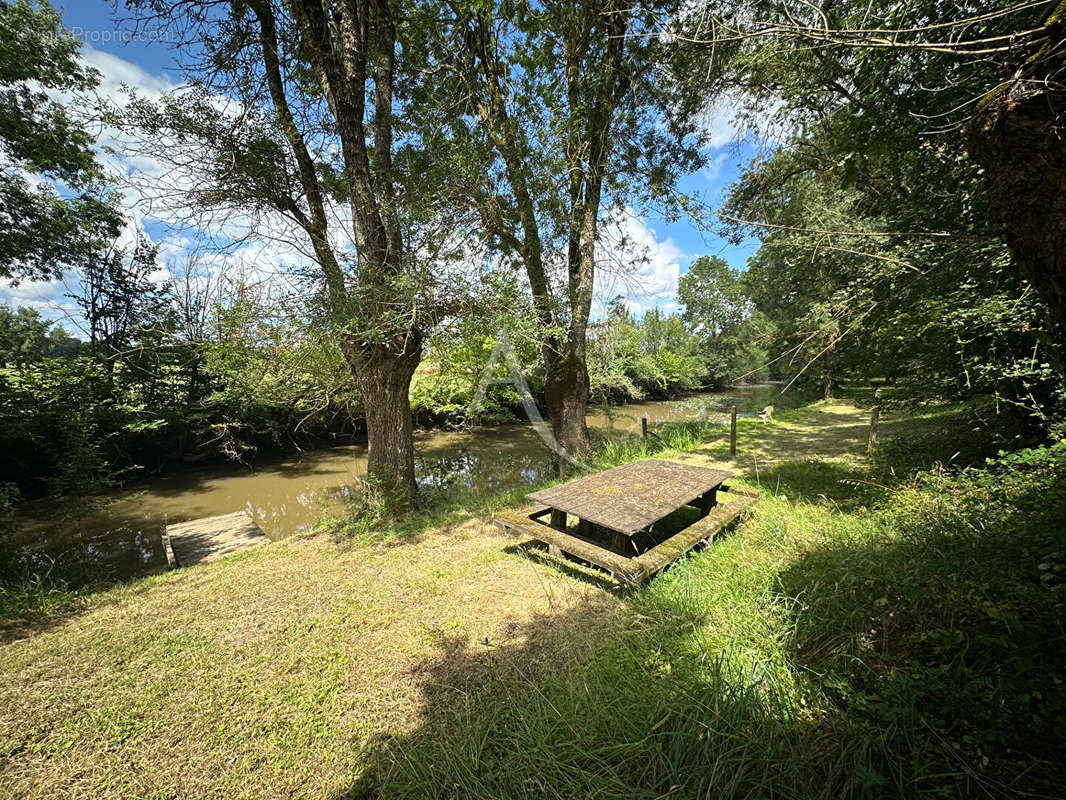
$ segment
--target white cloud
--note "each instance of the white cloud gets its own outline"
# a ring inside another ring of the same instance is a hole
[[[680,270],[681,251],[671,239],[660,240],[655,231],[629,207],[612,212],[603,222],[598,244],[595,287],[595,307],[600,313],[607,303],[617,297],[622,297],[630,311],[638,314],[655,306],[667,306],[675,301]]]
[[[704,145],[713,149],[723,147],[741,138],[745,127],[740,118],[737,100],[729,94],[723,94],[708,104],[704,110],[700,125],[704,138]]]
[[[784,104],[780,100],[757,98],[747,94],[727,91],[710,101],[704,109],[700,125],[703,136],[703,145],[711,151],[747,140],[756,140],[764,144],[774,145],[785,140],[790,132],[790,122],[780,114]]]
[[[153,75],[139,66],[116,56],[96,49],[90,46],[84,46],[81,52],[81,57],[84,62],[100,71],[102,79],[97,91],[102,96],[117,99],[121,93],[122,87],[127,86],[137,89],[142,95],[157,98],[163,94],[179,86],[167,76]]]
[[[702,171],[703,176],[710,182],[715,182],[718,178],[727,161],[729,156],[729,152],[724,152],[712,157]]]
[[[8,281],[0,281],[0,301],[5,305],[13,307],[27,307],[36,309],[44,315],[50,317],[54,316],[53,309],[56,300],[61,294],[52,282],[24,281],[17,286],[12,286]]]

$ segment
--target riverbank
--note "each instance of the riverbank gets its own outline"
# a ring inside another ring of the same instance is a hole
[[[359,489],[366,470],[366,445],[348,444],[259,461],[250,465],[232,463],[178,470],[95,495],[75,498],[51,498],[19,504],[12,521],[13,536],[0,536],[0,548],[8,538],[14,548],[38,554],[39,565],[55,560],[51,576],[65,580],[71,587],[143,576],[167,569],[161,534],[165,525],[245,510],[272,540],[310,531],[325,513],[344,514],[359,498]],[[416,436],[416,473],[426,504],[434,507],[463,505],[549,479],[556,471],[551,454],[529,424],[514,423],[455,431],[420,431]],[[642,417],[647,416],[653,431],[675,422],[725,423],[730,404],[749,414],[771,402],[781,407],[798,402],[794,392],[781,399],[778,386],[764,385],[690,395],[680,399],[592,409],[587,421],[598,442],[639,438]]]
[[[336,535],[299,536],[204,566],[127,583],[8,633],[0,649],[0,797],[39,797],[480,797],[841,796],[859,794],[1053,793],[1063,742],[1054,729],[1063,709],[1063,534],[1052,518],[1065,499],[1062,457],[1049,451],[966,477],[891,475],[893,461],[947,460],[957,448],[948,410],[884,421],[885,461],[870,465],[865,458],[867,412],[837,401],[787,412],[772,426],[742,420],[740,454],[731,462],[722,433],[679,426],[664,457],[737,468],[765,494],[750,519],[712,547],[687,559],[636,594],[620,594],[596,572],[518,547],[490,526],[491,502],[474,514],[447,508],[388,530],[359,530],[358,544]],[[628,443],[602,455],[606,463],[640,456]]]

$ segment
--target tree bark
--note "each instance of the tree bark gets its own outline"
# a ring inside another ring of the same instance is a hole
[[[354,312],[363,331],[345,346],[345,356],[364,401],[368,438],[368,476],[385,494],[388,504],[402,508],[415,501],[413,429],[409,398],[410,382],[422,356],[422,335],[413,313],[410,319],[397,319],[395,309],[410,300],[395,291],[396,278],[404,272],[404,243],[393,185],[392,144],[396,31],[387,0],[344,0],[328,8],[318,0],[296,0],[293,6],[308,56],[333,116],[350,190],[349,198],[358,263],[356,293],[348,292],[342,281],[336,289],[330,284],[332,312],[343,319]],[[368,147],[365,120],[368,75],[374,82],[373,148]]]
[[[572,457],[588,452],[590,441],[586,418],[590,386],[587,367],[584,357],[568,349],[549,364],[545,382],[545,397],[555,438],[559,445]]]
[[[389,347],[380,345],[367,352],[353,343],[345,348],[345,356],[364,401],[368,441],[368,479],[383,492],[386,502],[391,508],[404,507],[412,502],[416,494],[414,466],[413,426],[409,395],[411,380],[422,358],[422,339],[415,331]]]
[[[1049,39],[1045,47],[1017,70],[1011,80],[989,93],[980,104],[969,131],[972,156],[986,168],[991,212],[1004,227],[1005,238],[1021,271],[1047,305],[1062,334],[1066,332],[1066,91],[1061,86],[1066,70],[1066,3],[1061,3],[1048,20]]]
[[[568,284],[570,304],[569,338],[560,358],[548,367],[545,391],[556,439],[570,455],[581,455],[591,449],[586,417],[590,386],[586,355],[587,330],[594,290],[595,256],[603,180],[606,173],[612,125],[617,104],[628,87],[628,76],[621,70],[628,16],[616,0],[608,0],[602,12],[608,42],[598,74],[594,75],[595,101],[590,109],[581,100],[581,77],[576,67],[577,55],[573,50],[579,43],[572,38],[567,40],[568,60],[567,75],[571,138],[567,148],[569,159],[569,201]]]

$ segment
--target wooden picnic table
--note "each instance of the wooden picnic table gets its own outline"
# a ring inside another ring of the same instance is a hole
[[[758,491],[724,486],[730,472],[659,460],[646,460],[631,463],[579,478],[562,485],[531,493],[528,498],[544,505],[527,516],[504,512],[494,520],[499,527],[510,532],[531,536],[547,543],[550,551],[559,554],[566,552],[607,570],[625,582],[638,582],[654,574],[685,551],[708,539],[743,513],[758,498]],[[699,519],[667,539],[639,554],[635,537],[643,533],[642,540],[652,539],[656,525],[686,504],[694,506],[699,510]],[[578,519],[576,536],[568,531],[568,515]],[[723,505],[719,503],[719,491],[734,495],[732,501]]]
[[[631,548],[631,537],[646,530],[684,505],[694,504],[704,517],[715,506],[717,489],[731,476],[728,472],[661,460],[645,460],[626,464],[576,479],[565,484],[529,494],[528,498],[543,504],[552,510],[551,527],[566,531],[566,514],[579,518],[579,530],[586,534],[597,533],[596,528],[612,534],[614,551],[624,553]]]

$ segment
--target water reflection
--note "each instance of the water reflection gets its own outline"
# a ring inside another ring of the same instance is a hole
[[[234,464],[174,472],[95,498],[57,506],[54,500],[23,504],[17,523],[14,542],[44,564],[54,558],[67,573],[81,566],[97,577],[122,579],[163,569],[166,565],[160,533],[166,524],[247,509],[270,539],[282,538],[309,529],[326,511],[357,500],[358,480],[366,472],[366,448],[354,445],[331,448],[256,466],[255,470]],[[416,438],[416,473],[422,489],[446,495],[462,491],[493,492],[530,484],[552,473],[551,455],[530,426],[514,424],[465,432],[425,432]],[[641,418],[647,415],[652,426],[674,421],[727,419],[729,406],[736,404],[741,414],[750,415],[770,403],[780,410],[800,402],[793,394],[779,395],[777,386],[765,385],[695,395],[674,401],[645,403],[590,411],[589,426],[606,436],[639,435]]]

